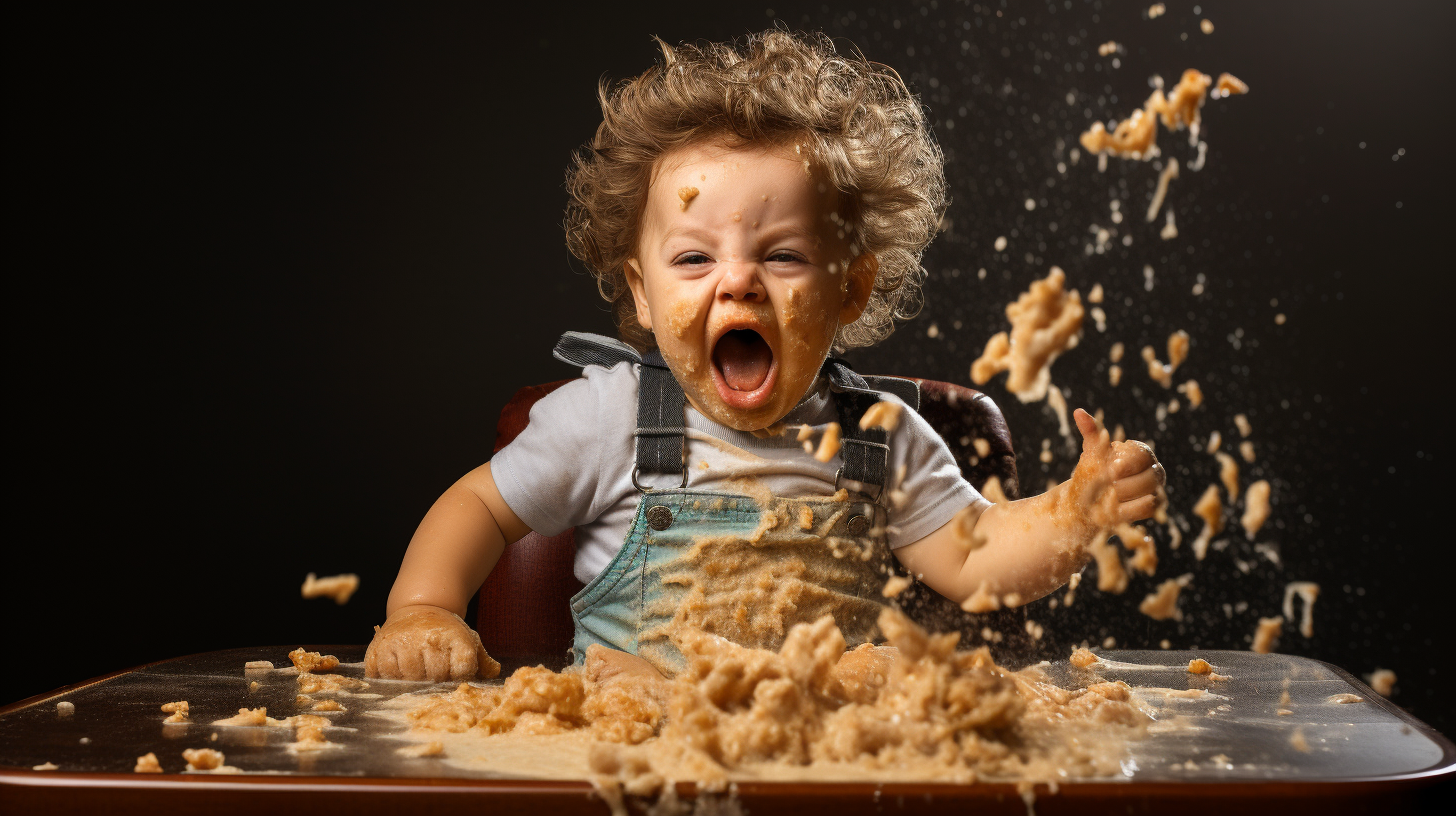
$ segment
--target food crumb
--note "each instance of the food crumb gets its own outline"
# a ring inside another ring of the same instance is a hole
[[[187,771],[211,770],[219,769],[223,764],[226,757],[223,753],[213,749],[204,748],[202,749],[187,749],[182,752],[182,756],[187,762]]]
[[[336,700],[331,699],[317,702],[313,705],[311,710],[316,711],[342,712],[347,710],[343,705]]]
[[[1161,16],[1165,13],[1165,4],[1161,3],[1155,3],[1148,8],[1147,13],[1149,19],[1155,19]]]
[[[1115,41],[1107,41],[1099,46],[1098,50],[1099,56],[1108,56],[1117,53],[1120,45]]]
[[[1274,322],[1278,325],[1284,325],[1287,321],[1286,315],[1283,313],[1277,313],[1274,318]]]
[[[911,585],[912,581],[908,576],[891,576],[886,582],[882,589],[882,595],[887,598],[896,597]]]
[[[1320,591],[1319,583],[1303,581],[1301,582],[1291,582],[1286,585],[1283,607],[1284,618],[1293,619],[1293,598],[1297,593],[1304,603],[1299,629],[1301,634],[1307,639],[1313,636],[1312,609]]]
[[[1251,424],[1245,414],[1241,413],[1234,416],[1234,422],[1241,436],[1247,438],[1252,432]]]
[[[164,772],[154,751],[147,754],[136,758],[136,762],[133,771],[135,773],[160,773]]]
[[[337,657],[330,655],[323,655],[318,652],[307,652],[301,647],[289,653],[288,656],[297,670],[302,673],[330,670],[339,667],[339,661]]]
[[[878,426],[888,432],[893,432],[898,426],[902,411],[901,405],[886,401],[880,401],[866,410],[859,423],[859,427],[863,430]]]
[[[1201,561],[1205,558],[1208,547],[1213,537],[1219,534],[1223,528],[1223,505],[1219,497],[1217,485],[1210,484],[1195,506],[1194,511],[1204,522],[1204,526],[1192,545],[1196,559]]]
[[[1296,750],[1303,753],[1310,753],[1310,747],[1302,729],[1296,728],[1289,740],[1291,746]]]
[[[1182,614],[1177,604],[1181,590],[1192,580],[1192,573],[1175,578],[1163,581],[1155,592],[1148,594],[1139,605],[1140,612],[1155,620],[1182,619]]]
[[[995,239],[994,244],[995,251],[999,252],[1004,251],[1007,245],[1007,240],[1005,236],[999,236]]]
[[[58,770],[59,766],[48,761],[48,762],[38,765],[32,766],[32,770],[37,771],[51,771]]]
[[[1239,485],[1238,481],[1239,469],[1236,459],[1224,452],[1216,452],[1214,455],[1220,466],[1219,477],[1227,492],[1229,504],[1234,502],[1238,499]]]
[[[1087,648],[1079,647],[1072,652],[1069,661],[1072,665],[1078,668],[1087,668],[1099,662],[1099,658]]]
[[[305,581],[301,589],[301,596],[306,599],[321,597],[330,597],[339,605],[345,605],[359,586],[359,578],[357,574],[342,574],[317,578],[315,574],[311,572],[306,575]]]
[[[1266,480],[1259,480],[1249,485],[1245,495],[1245,511],[1242,516],[1241,523],[1249,540],[1253,540],[1258,532],[1267,520],[1270,513],[1270,483]]]
[[[1188,674],[1207,675],[1212,673],[1212,666],[1205,659],[1199,658],[1195,658],[1190,660],[1186,670]]]
[[[1248,85],[1231,74],[1225,72],[1220,74],[1215,84],[1215,88],[1211,91],[1210,96],[1215,99],[1227,97],[1233,95],[1239,95],[1248,93],[1249,89]]]
[[[1205,18],[1200,21],[1200,30],[1206,35],[1211,35],[1214,31],[1214,24],[1209,20]]]
[[[249,692],[252,693],[257,692],[261,686],[258,681],[251,681],[249,684]]]
[[[57,715],[63,718],[72,716],[75,711],[75,704],[69,701],[62,701],[57,703],[56,707]]]
[[[1292,716],[1294,712],[1287,708],[1280,708],[1276,710],[1276,716]]]
[[[1393,691],[1397,678],[1396,673],[1391,670],[1378,668],[1365,678],[1372,690],[1384,697],[1389,698]]]
[[[1220,449],[1222,440],[1221,433],[1215,430],[1210,435],[1206,447],[1207,452],[1211,454],[1216,452]]]
[[[1239,444],[1240,457],[1247,463],[1253,463],[1256,458],[1254,445],[1252,441],[1245,440]]]
[[[172,715],[163,720],[164,723],[178,723],[187,722],[189,717],[189,703],[186,701],[177,701],[161,705],[160,710]]]
[[[250,661],[245,663],[244,670],[248,672],[257,671],[270,671],[274,669],[274,664],[270,661],[259,660],[261,661]]]
[[[1180,393],[1184,393],[1188,399],[1190,408],[1196,408],[1202,405],[1204,397],[1200,384],[1195,380],[1190,379],[1176,388]]]
[[[817,461],[828,462],[838,453],[840,446],[841,427],[837,422],[829,422],[821,437],[820,442],[814,456]]]
[[[1102,285],[1099,283],[1093,286],[1088,295],[1087,301],[1095,304],[1102,303],[1104,299],[1104,291]]]
[[[686,186],[679,189],[677,193],[681,201],[681,210],[686,211],[690,203],[699,193],[699,188],[691,186]]]
[[[1265,654],[1271,652],[1277,644],[1278,640],[1285,618],[1276,616],[1277,617],[1261,617],[1255,633],[1252,650],[1257,653]]]
[[[396,751],[397,755],[410,758],[418,758],[438,756],[443,754],[444,748],[442,743],[438,741],[431,741],[433,742],[422,743],[401,748]]]
[[[1333,704],[1350,704],[1364,702],[1364,698],[1352,693],[1337,693],[1326,698],[1325,702]]]
[[[970,373],[973,384],[983,385],[999,372],[1008,371],[1005,387],[1024,403],[1038,401],[1046,397],[1050,382],[1050,367],[1060,354],[1076,346],[1081,332],[1084,311],[1078,291],[1065,291],[1065,273],[1060,267],[1052,266],[1046,278],[1034,281],[1014,302],[1006,306],[1005,313],[1011,324],[1010,332],[998,332],[987,341],[982,355],[972,363]]]

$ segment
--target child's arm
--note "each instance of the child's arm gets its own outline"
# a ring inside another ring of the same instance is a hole
[[[462,619],[470,598],[489,575],[504,549],[530,531],[502,499],[487,463],[465,475],[436,501],[413,536],[387,603],[387,621],[377,632],[366,654],[366,673],[370,676],[428,680],[465,679],[489,672],[490,660],[485,654],[477,635]]]
[[[1165,476],[1149,448],[1138,442],[1111,444],[1106,429],[1079,408],[1074,417],[1084,439],[1083,453],[1070,480],[1030,499],[991,505],[975,521],[958,517],[919,541],[894,551],[903,566],[941,594],[960,604],[982,589],[1010,605],[1019,605],[1044,596],[1066,583],[1089,559],[1088,546],[1116,524],[1147,518],[1153,514]]]

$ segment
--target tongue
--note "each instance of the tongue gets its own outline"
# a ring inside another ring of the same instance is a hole
[[[717,343],[714,352],[714,361],[728,386],[737,391],[753,391],[760,387],[767,377],[773,361],[772,350],[759,334],[750,330],[734,330],[725,334]]]

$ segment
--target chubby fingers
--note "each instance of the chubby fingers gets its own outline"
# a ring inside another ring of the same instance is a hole
[[[1120,479],[1136,475],[1155,467],[1161,475],[1162,470],[1150,446],[1135,439],[1115,444],[1114,474],[1115,478]]]
[[[1073,418],[1076,425],[1083,438],[1085,451],[1087,447],[1101,442],[1104,430],[1100,423],[1083,409],[1078,408],[1073,411]]]
[[[1154,465],[1132,475],[1117,479],[1113,485],[1119,503],[1135,500],[1144,496],[1155,495],[1164,483],[1163,470],[1159,463]]]

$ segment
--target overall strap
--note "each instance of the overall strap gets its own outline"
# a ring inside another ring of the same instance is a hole
[[[913,381],[889,377],[875,377],[873,383],[852,370],[842,359],[830,358],[825,365],[825,372],[838,392],[835,400],[840,419],[842,468],[836,478],[836,483],[842,478],[877,488],[876,499],[887,483],[889,456],[888,433],[878,426],[862,430],[858,422],[867,410],[882,399],[881,391],[889,391],[901,397],[913,410],[918,409],[919,397],[918,387]]]
[[[598,365],[609,368],[621,362],[640,363],[636,446],[633,477],[635,485],[637,473],[682,474],[686,484],[686,458],[684,416],[686,401],[684,392],[671,373],[659,352],[655,350],[643,354],[617,339],[591,333],[567,332],[562,336],[552,354],[564,362],[581,367]]]

